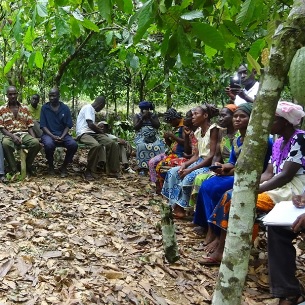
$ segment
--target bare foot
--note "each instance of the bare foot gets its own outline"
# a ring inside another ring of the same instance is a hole
[[[209,226],[208,228],[207,234],[204,241],[205,246],[206,245],[210,244],[216,237],[217,237],[214,232]]]
[[[178,205],[175,205],[173,209],[173,214],[174,218],[181,219],[179,218],[184,218],[186,216],[186,212],[185,209]]]
[[[219,242],[219,238],[217,236],[215,239],[204,247],[204,249],[207,253],[211,253],[215,251],[218,246]]]
[[[205,234],[206,232],[205,228],[200,226],[196,226],[198,227],[194,227],[193,230],[194,233],[201,236]]]

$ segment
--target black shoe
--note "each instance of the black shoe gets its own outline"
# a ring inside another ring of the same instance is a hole
[[[37,175],[36,168],[33,166],[27,168],[27,173],[29,176],[36,177]]]
[[[60,170],[60,174],[61,178],[64,178],[68,176],[68,173],[66,168],[65,167],[61,167]]]
[[[48,175],[54,176],[55,175],[55,171],[54,167],[50,167],[49,165],[48,171]]]

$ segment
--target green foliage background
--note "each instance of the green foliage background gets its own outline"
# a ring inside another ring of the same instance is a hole
[[[0,78],[4,101],[6,87],[10,84],[16,85],[20,93],[20,100],[26,101],[32,94],[38,92],[46,101],[48,90],[54,86],[59,86],[64,101],[70,101],[75,113],[79,105],[79,100],[84,98],[90,100],[100,94],[107,95],[108,109],[116,112],[121,108],[127,116],[138,110],[135,106],[141,100],[147,99],[153,101],[157,107],[186,107],[191,104],[199,104],[206,101],[216,103],[219,107],[227,102],[224,90],[230,76],[241,63],[247,63],[258,70],[269,63],[267,59],[272,37],[278,23],[285,19],[293,1],[259,0],[221,0],[217,1],[203,0],[142,0],[44,0],[26,1],[1,1],[0,10],[0,51],[1,71]]]

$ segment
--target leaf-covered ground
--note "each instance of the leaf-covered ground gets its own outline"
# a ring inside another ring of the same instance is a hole
[[[160,223],[159,208],[162,197],[156,196],[148,178],[124,174],[121,180],[108,178],[104,175],[94,182],[85,181],[81,175],[81,166],[86,162],[84,158],[71,166],[68,178],[52,177],[47,175],[46,166],[40,161],[38,176],[21,182],[16,182],[0,186],[0,233],[1,237],[0,252],[0,304],[25,304],[29,305],[64,304],[170,304],[209,304],[219,267],[204,267],[198,264],[198,258],[205,253],[199,249],[202,241],[193,233],[191,223],[184,221],[177,221],[177,239],[179,244],[180,260],[176,263],[171,265],[164,260]],[[243,297],[243,304],[277,304],[277,300],[271,298],[268,292],[265,242],[264,233],[260,233],[260,237],[256,240]],[[304,275],[304,255],[299,261],[299,273]]]

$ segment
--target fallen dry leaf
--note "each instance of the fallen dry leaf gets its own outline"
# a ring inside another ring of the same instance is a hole
[[[195,250],[203,240],[195,235],[189,222],[175,220],[180,259],[176,264],[169,265],[164,256],[160,223],[159,204],[165,200],[154,194],[154,186],[150,184],[148,177],[122,174],[123,180],[108,179],[104,173],[95,181],[89,183],[82,178],[81,174],[86,164],[86,149],[77,153],[80,161],[69,168],[69,176],[65,179],[46,175],[47,168],[43,159],[38,159],[38,177],[28,178],[22,182],[11,183],[7,185],[0,184],[0,217],[1,221],[0,268],[1,287],[0,304],[49,305],[97,304],[180,305],[204,305],[210,302],[218,273],[218,268],[210,268],[199,265],[197,261],[204,253]],[[252,254],[242,301],[244,305],[276,305],[278,300],[272,298],[266,289],[260,285],[267,278],[266,235],[261,231],[254,244],[256,252]],[[300,281],[305,281],[304,255],[297,243],[296,247],[299,254],[297,264]]]

